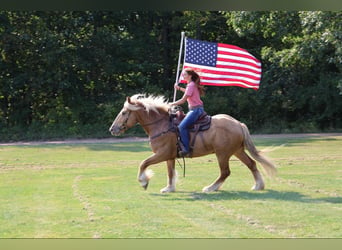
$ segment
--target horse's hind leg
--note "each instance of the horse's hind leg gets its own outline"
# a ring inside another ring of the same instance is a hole
[[[171,160],[169,160],[167,161],[168,175],[168,182],[166,187],[160,190],[161,193],[175,192],[176,188],[176,184],[177,174],[175,168],[175,159]]]
[[[263,190],[265,186],[264,183],[263,179],[261,175],[256,166],[256,162],[251,158],[248,155],[244,150],[242,147],[236,154],[235,152],[235,156],[239,159],[249,168],[253,175],[255,181],[255,185],[252,188],[252,190]]]
[[[219,190],[226,178],[230,175],[229,160],[230,157],[225,156],[222,156],[218,154],[216,154],[219,163],[220,171],[220,176],[210,185],[202,189],[203,192],[210,192]]]

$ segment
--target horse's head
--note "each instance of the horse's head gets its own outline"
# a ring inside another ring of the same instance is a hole
[[[117,136],[123,133],[128,129],[134,126],[138,121],[134,111],[135,111],[142,108],[141,103],[136,102],[132,102],[130,97],[127,97],[126,101],[123,108],[122,109],[117,116],[109,129],[109,132],[113,135]]]
[[[168,110],[170,106],[167,102],[163,96],[147,96],[144,94],[137,94],[127,98],[124,104],[123,108],[117,116],[109,130],[111,134],[116,136],[121,134],[139,122],[143,126],[147,124],[154,124],[156,119],[158,122],[158,117],[166,115],[163,114],[168,114]]]

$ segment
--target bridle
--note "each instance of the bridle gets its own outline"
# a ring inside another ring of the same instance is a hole
[[[120,127],[120,132],[122,130],[126,130],[127,128],[127,123],[131,113],[131,111],[128,111],[128,113],[127,117],[124,121]]]

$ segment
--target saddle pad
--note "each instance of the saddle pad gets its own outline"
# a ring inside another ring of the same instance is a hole
[[[200,131],[204,131],[209,129],[211,124],[211,116],[204,112],[198,119],[195,123],[190,129],[189,131],[192,132]],[[171,118],[172,119],[172,123],[171,127],[177,127],[181,122],[184,119],[185,115],[183,114],[178,114],[180,115],[176,115]]]

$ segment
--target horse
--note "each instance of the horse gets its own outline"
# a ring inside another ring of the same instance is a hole
[[[168,177],[167,186],[159,191],[162,193],[176,192],[176,176],[175,163],[177,156],[177,144],[178,140],[175,132],[170,130],[170,122],[169,111],[171,107],[164,96],[140,94],[136,94],[131,97],[127,97],[122,109],[116,117],[108,131],[114,136],[118,136],[124,133],[128,129],[139,123],[150,138],[150,146],[153,152],[151,156],[141,162],[138,171],[138,180],[141,186],[146,190],[150,180],[154,172],[147,168],[151,165],[166,161]],[[211,192],[219,190],[224,182],[230,174],[229,159],[234,155],[249,168],[254,178],[255,183],[251,190],[263,190],[265,186],[262,176],[257,168],[256,161],[260,162],[267,175],[273,177],[276,173],[276,168],[274,164],[257,150],[253,142],[247,126],[230,116],[225,114],[218,114],[212,116],[210,129],[198,133],[198,137],[194,144],[191,157],[198,157],[210,154],[215,153],[220,169],[220,174],[212,184],[203,188],[201,192]],[[245,151],[245,147],[254,159],[254,161]]]

